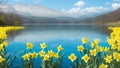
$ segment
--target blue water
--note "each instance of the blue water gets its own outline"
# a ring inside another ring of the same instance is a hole
[[[24,27],[26,28],[18,34],[14,36],[14,39],[10,42],[8,47],[7,48],[8,53],[14,55],[18,56],[17,57],[14,63],[15,64],[11,66],[15,68],[18,66],[20,66],[20,68],[22,68],[22,60],[21,56],[24,54],[24,50],[26,50],[26,43],[28,42],[32,42],[34,45],[33,51],[39,52],[41,50],[39,45],[41,44],[39,43],[46,42],[48,49],[52,49],[53,51],[57,51],[57,46],[61,44],[62,45],[64,49],[63,52],[65,52],[65,55],[63,61],[62,68],[69,68],[71,65],[71,63],[69,59],[68,60],[68,55],[72,54],[70,53],[74,53],[78,56],[81,56],[79,52],[77,50],[77,46],[82,44],[81,40],[83,37],[87,37],[89,40],[89,41],[88,45],[92,40],[97,39],[99,38],[100,40],[100,45],[107,45],[106,40],[107,36],[109,35],[109,31],[108,31],[106,26],[102,26],[86,25],[29,25]],[[37,60],[35,60],[35,68],[40,68],[41,66],[40,62],[40,58],[39,56]]]

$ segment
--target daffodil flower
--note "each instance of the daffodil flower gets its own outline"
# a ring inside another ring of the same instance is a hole
[[[84,37],[83,39],[82,37],[82,43],[85,44],[88,42],[88,39]]]
[[[41,45],[40,43],[41,48],[44,49],[47,47],[46,43],[44,41]]]
[[[90,60],[90,56],[89,58],[88,54],[85,54],[82,58],[86,63]]]
[[[72,54],[67,57],[70,59],[73,63],[75,59],[76,61],[76,55],[74,53],[70,53]]]
[[[33,48],[33,44],[29,42],[27,44],[27,49],[32,49]]]
[[[6,60],[1,56],[0,57],[0,63],[1,63]]]
[[[102,63],[99,67],[100,68],[108,68],[108,65],[106,65]]]
[[[63,51],[63,49],[62,45],[59,45],[57,48],[59,53],[62,49]]]
[[[85,51],[85,48],[81,45],[79,46],[77,46],[77,48],[79,52],[83,52],[84,49]]]

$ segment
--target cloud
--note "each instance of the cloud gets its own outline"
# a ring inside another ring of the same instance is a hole
[[[114,3],[111,5],[113,9],[117,9],[120,8],[120,3]]]
[[[89,16],[94,14],[99,13],[103,11],[107,11],[109,9],[101,6],[94,6],[82,7],[88,4],[83,1],[79,1],[75,3],[73,7],[68,10],[64,10],[64,8],[62,11],[67,13],[71,15],[73,17],[77,17],[88,16],[89,14]],[[109,3],[108,1],[107,5]]]
[[[79,16],[89,15],[102,12],[103,11],[109,10],[107,9],[109,8],[105,8],[100,6],[98,7],[85,7],[87,8],[74,7],[68,10],[69,11],[63,11],[75,17],[81,17]]]
[[[74,6],[79,7],[81,7],[85,5],[86,3],[83,1],[79,1],[75,3]]]
[[[68,13],[73,14],[77,13],[82,9],[78,7],[74,7],[67,11]]]

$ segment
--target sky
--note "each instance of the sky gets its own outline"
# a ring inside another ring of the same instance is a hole
[[[77,15],[75,16],[79,15],[82,15],[95,13],[99,13],[107,11],[111,11],[116,9],[120,7],[120,0],[11,0],[7,3],[10,4],[26,4],[39,5],[46,6],[44,7],[50,8],[64,12],[68,13],[72,15]]]

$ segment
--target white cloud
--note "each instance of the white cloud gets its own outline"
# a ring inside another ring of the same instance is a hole
[[[92,15],[90,14],[100,13],[100,12],[108,10],[108,9],[100,6],[98,7],[87,7],[83,9],[79,7],[74,7],[67,11],[66,12],[71,15],[75,17],[81,17],[79,16],[90,15],[88,14]]]
[[[71,8],[69,11],[68,9],[68,13],[72,14],[77,13],[81,10],[80,9],[79,7],[75,7]]]
[[[111,5],[113,9],[117,9],[120,8],[120,3],[114,3]]]
[[[99,13],[105,11],[107,11],[109,9],[101,6],[96,7],[96,6],[87,7],[83,8],[83,6],[87,4],[88,3],[86,3],[83,1],[79,1],[75,3],[73,7],[68,10],[63,10],[65,11],[61,10],[64,12],[68,13],[69,14],[73,17],[79,17],[86,16],[90,15],[88,16],[95,14],[95,13]],[[109,2],[108,1],[108,3],[109,3]]]
[[[85,5],[86,3],[83,1],[79,1],[75,3],[74,6],[79,7],[81,7]]]

